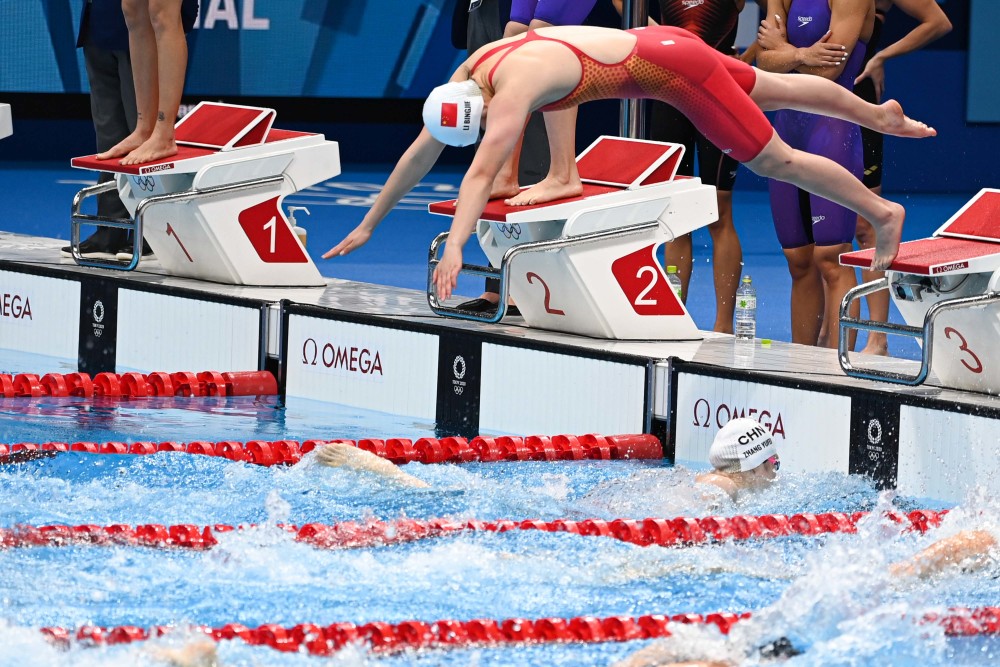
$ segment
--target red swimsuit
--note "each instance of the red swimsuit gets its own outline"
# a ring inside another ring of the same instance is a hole
[[[541,111],[563,110],[597,99],[654,98],[667,103],[684,113],[701,133],[724,152],[740,162],[752,160],[761,152],[773,135],[773,129],[765,116],[748,96],[756,80],[755,70],[738,59],[723,55],[686,30],[665,25],[628,30],[637,38],[635,49],[619,63],[607,64],[599,62],[568,42],[542,35],[535,31],[529,32],[522,41],[498,46],[484,54],[474,66],[473,71],[487,58],[502,49],[508,49],[491,70],[488,78],[491,84],[495,70],[507,55],[529,41],[543,39],[564,45],[576,54],[581,64],[582,74],[579,83],[566,97],[542,106]]]

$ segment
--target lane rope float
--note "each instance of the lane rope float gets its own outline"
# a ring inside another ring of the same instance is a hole
[[[323,549],[383,546],[467,531],[503,532],[515,530],[535,530],[612,538],[641,546],[688,546],[716,542],[774,538],[793,535],[816,536],[823,534],[856,532],[857,522],[869,514],[862,512],[850,514],[832,513],[748,516],[658,519],[617,519],[609,521],[600,519],[543,521],[535,520],[460,521],[447,519],[347,522],[332,524],[311,523],[300,526],[281,524],[280,528],[295,535],[295,540]],[[251,529],[256,526],[210,525],[114,524],[106,526],[76,525],[19,526],[0,530],[0,548],[54,547],[80,545],[121,545],[204,550],[217,546],[219,534]],[[940,524],[947,511],[915,510],[908,513],[888,512],[884,516],[908,530],[924,532]]]
[[[307,453],[324,444],[343,443],[363,449],[400,465],[412,462],[428,464],[476,462],[653,459],[663,459],[663,448],[657,436],[647,434],[605,435],[585,434],[581,435],[475,437],[470,441],[463,437],[421,438],[415,441],[405,438],[351,440],[347,439],[325,439],[264,441],[260,440],[246,441],[139,442],[16,443],[9,445],[0,444],[0,457],[23,451],[76,451],[94,454],[127,454],[146,455],[166,451],[218,457],[265,466],[295,464]]]
[[[729,613],[626,616],[524,619],[526,618],[423,621],[414,620],[397,623],[374,622],[358,625],[344,621],[326,626],[308,623],[287,627],[276,624],[264,624],[255,628],[233,623],[216,628],[202,627],[190,628],[217,642],[238,638],[251,645],[267,646],[282,652],[307,652],[313,655],[330,655],[350,644],[362,643],[379,653],[418,649],[514,644],[623,642],[668,637],[670,623],[716,625],[723,634],[728,634],[733,625],[752,616],[748,611],[740,614]],[[136,626],[119,626],[111,628],[84,626],[73,631],[58,627],[41,627],[41,632],[55,644],[67,647],[74,643],[84,646],[130,644],[166,634],[177,629],[173,626],[140,627]],[[929,612],[918,619],[920,624],[940,624],[947,636],[962,637],[1000,634],[1000,607],[964,608],[956,607],[943,614]]]

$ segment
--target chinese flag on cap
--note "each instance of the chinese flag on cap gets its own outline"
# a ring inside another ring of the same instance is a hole
[[[442,103],[441,108],[441,126],[446,127],[457,127],[458,115],[458,104],[453,102],[451,103]]]

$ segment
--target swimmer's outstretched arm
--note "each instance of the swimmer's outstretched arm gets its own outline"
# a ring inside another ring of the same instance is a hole
[[[355,471],[373,473],[403,486],[427,489],[430,485],[424,481],[403,471],[393,463],[372,453],[344,443],[331,443],[323,445],[316,450],[316,459],[319,463],[330,467],[347,468]]]
[[[892,565],[889,572],[894,576],[928,577],[947,568],[963,564],[981,564],[982,558],[991,549],[997,546],[997,539],[990,532],[975,530],[967,530],[937,541],[909,559]]]
[[[656,642],[630,655],[624,659],[615,663],[612,667],[732,667],[732,663],[716,661],[693,661],[677,662],[670,656],[672,652],[666,650],[662,643]]]
[[[190,643],[181,648],[153,647],[148,651],[154,659],[161,663],[175,667],[219,667],[216,643],[207,640]]]
[[[441,260],[433,273],[438,297],[442,300],[449,298],[457,283],[457,277],[462,265],[462,248],[472,233],[489,199],[494,181],[520,139],[525,125],[532,109],[533,95],[528,83],[520,86],[520,90],[509,87],[505,89],[498,84],[496,93],[489,105],[486,118],[486,129],[483,139],[461,184],[455,213]]]
[[[445,146],[433,138],[426,128],[422,128],[420,133],[398,161],[374,203],[359,225],[339,243],[322,255],[324,259],[347,254],[366,243],[375,229],[382,221],[398,204],[430,171],[436,163]],[[469,77],[470,71],[468,62],[461,64],[449,81],[466,81]]]

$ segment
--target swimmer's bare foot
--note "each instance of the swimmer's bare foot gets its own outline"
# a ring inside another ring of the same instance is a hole
[[[905,217],[905,209],[900,205],[893,202],[886,202],[889,207],[889,214],[881,219],[878,223],[872,222],[876,233],[876,243],[871,270],[887,270],[898,253],[902,230]]]
[[[148,139],[148,135],[137,130],[110,149],[96,155],[96,159],[101,160],[123,157],[127,155],[142,145]]]
[[[547,177],[541,182],[522,191],[517,195],[508,199],[503,202],[509,206],[519,206],[540,204],[561,199],[576,197],[582,194],[583,190],[582,183],[577,179],[567,182]]]
[[[859,353],[880,356],[888,356],[888,351],[887,338],[885,334],[881,334],[869,332],[867,341],[864,348]]]
[[[885,134],[904,137],[922,138],[936,136],[936,130],[923,123],[905,116],[900,104],[895,100],[889,100],[880,105],[882,116],[882,126],[876,129]]]
[[[504,199],[517,196],[521,190],[517,181],[508,178],[501,174],[497,176],[492,186],[489,198],[490,200],[503,198]]]
[[[145,163],[176,155],[178,151],[176,143],[172,138],[166,138],[160,137],[154,134],[139,146],[126,155],[119,163],[123,165],[129,165]]]

